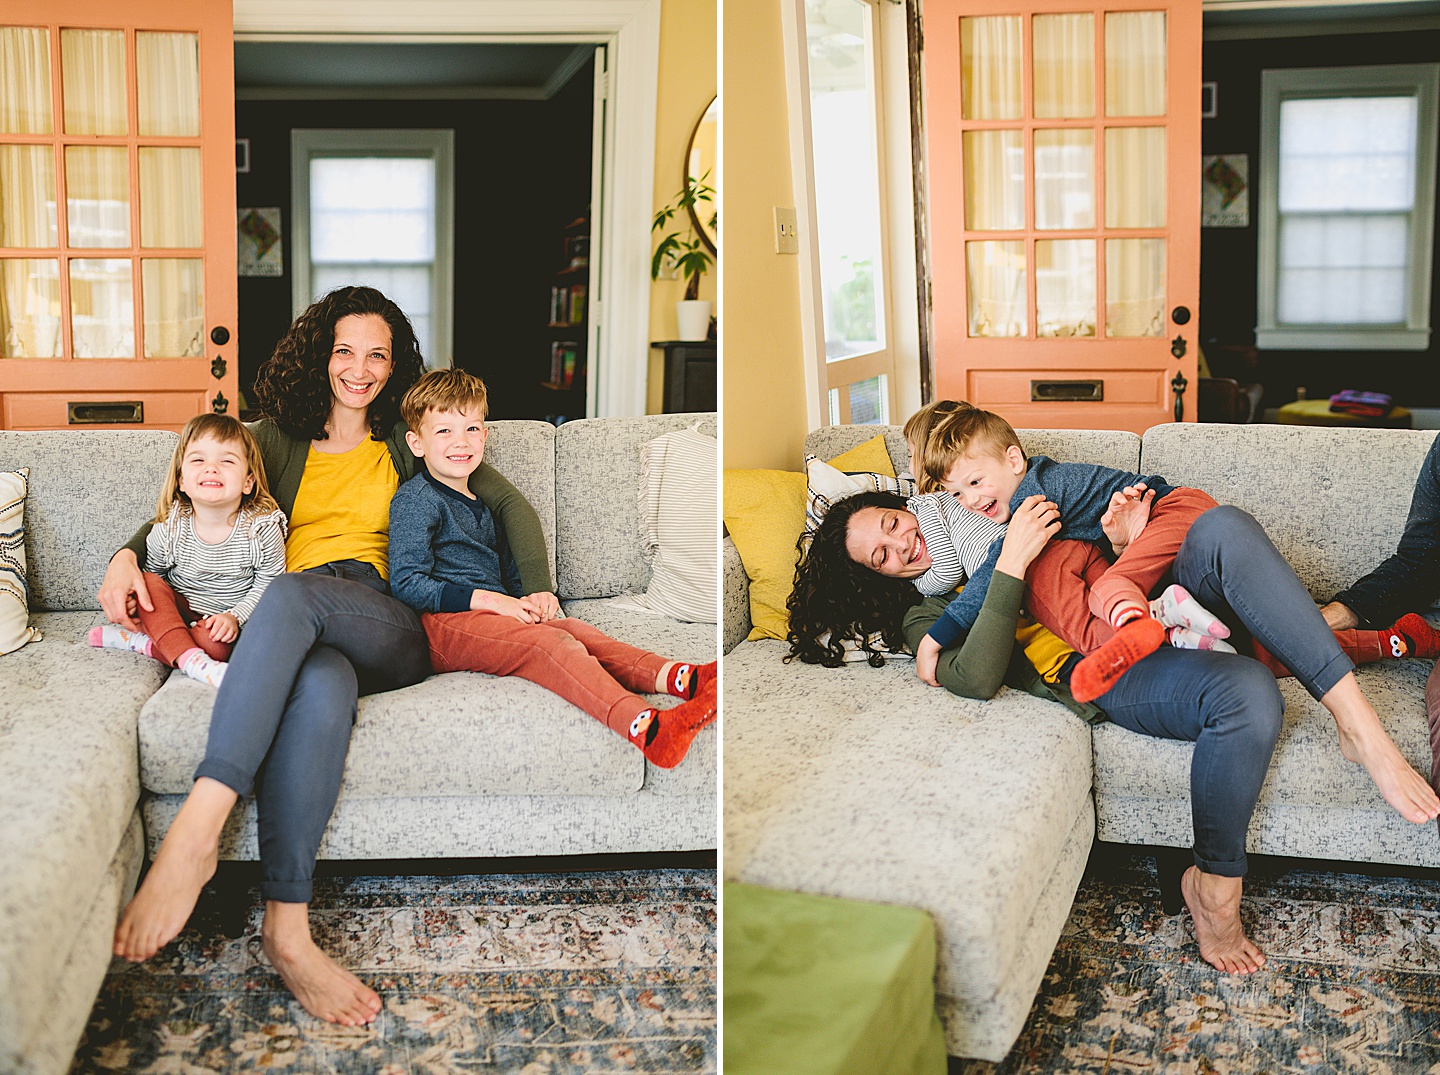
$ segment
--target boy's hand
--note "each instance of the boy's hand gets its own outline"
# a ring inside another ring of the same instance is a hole
[[[1155,497],[1155,491],[1142,482],[1126,488],[1112,495],[1109,508],[1100,521],[1102,530],[1118,556],[1140,535],[1148,521],[1152,503]]]
[[[1024,579],[1030,565],[1060,528],[1061,524],[1057,505],[1041,494],[1035,494],[1026,498],[1012,516],[1002,542],[1001,551],[994,569],[1017,579]]]
[[[538,622],[546,622],[557,618],[562,614],[557,596],[551,592],[542,591],[530,594],[520,599],[521,603],[527,607],[531,612],[538,616]]]
[[[240,631],[238,620],[232,613],[226,612],[206,617],[197,622],[207,629],[212,640],[221,643],[229,643],[236,640]]]
[[[539,623],[541,618],[521,599],[513,598],[508,595],[486,590],[478,589],[472,591],[471,610],[486,611],[515,618],[523,623]]]
[[[936,674],[941,646],[927,634],[919,643],[916,654],[916,671],[919,678],[928,685],[936,687],[940,686]]]

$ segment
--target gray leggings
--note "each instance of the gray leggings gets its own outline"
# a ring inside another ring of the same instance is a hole
[[[417,613],[388,595],[388,587],[371,565],[343,560],[307,572],[282,575],[270,584],[236,645],[212,713],[206,753],[194,776],[216,779],[243,796],[256,790],[263,899],[299,903],[310,902],[315,861],[321,839],[337,800],[359,694],[391,690],[417,683],[430,673],[428,646]]]

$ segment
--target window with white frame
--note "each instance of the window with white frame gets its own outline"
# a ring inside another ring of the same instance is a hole
[[[292,303],[297,314],[317,298],[338,286],[357,285],[373,286],[395,301],[411,321],[428,367],[452,365],[453,131],[299,130],[292,131],[292,190],[295,239]]]
[[[1265,70],[1262,79],[1257,345],[1272,349],[1424,350],[1429,347],[1439,64],[1422,64],[1320,69]]]
[[[807,363],[807,393],[811,399],[811,424],[882,423],[892,422],[894,360],[888,322],[887,237],[879,68],[879,17],[874,0],[794,0],[787,11],[793,164],[800,222],[802,301]]]

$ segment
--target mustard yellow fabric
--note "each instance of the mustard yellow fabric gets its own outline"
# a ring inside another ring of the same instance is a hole
[[[310,446],[290,522],[290,530],[286,547],[288,571],[299,571],[335,561],[350,559],[371,563],[388,581],[388,536],[390,503],[400,480],[385,443],[368,438],[349,451],[337,454],[323,453]]]
[[[1070,646],[1039,623],[1022,616],[1018,621],[1015,634],[1017,641],[1021,644],[1028,659],[1046,682],[1058,682],[1061,669],[1065,662],[1074,651]]]
[[[885,437],[881,433],[860,445],[826,462],[838,470],[848,473],[871,472],[894,478],[896,474],[885,441]]]

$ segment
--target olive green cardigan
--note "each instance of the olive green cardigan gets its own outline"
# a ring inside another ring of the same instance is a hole
[[[539,518],[524,496],[490,464],[483,462],[469,478],[469,487],[496,516],[514,555],[525,593],[553,592],[547,549]],[[273,497],[288,517],[293,513],[311,442],[290,437],[268,419],[249,425],[260,446],[264,470]],[[385,442],[402,485],[416,473],[417,459],[405,442],[406,424],[397,422]],[[147,522],[124,547],[133,550],[142,569],[145,564],[145,543],[152,524]]]
[[[936,671],[941,685],[959,696],[983,700],[993,698],[1003,684],[1061,703],[1093,725],[1109,718],[1094,704],[1076,702],[1066,683],[1047,683],[1016,644],[1015,631],[1024,592],[1024,581],[997,570],[992,576],[980,614],[960,646],[942,651]],[[949,602],[943,597],[930,597],[915,606],[904,616],[903,631],[913,652]]]

